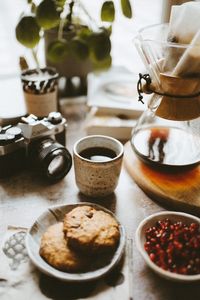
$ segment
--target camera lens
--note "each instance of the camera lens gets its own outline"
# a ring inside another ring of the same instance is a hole
[[[49,180],[54,181],[61,179],[68,173],[71,168],[72,162],[72,158],[68,150],[62,145],[56,142],[55,140],[49,138],[38,142],[31,148],[34,149],[34,156],[32,156],[32,163],[37,163],[37,167],[44,177],[48,178]]]
[[[48,172],[49,176],[57,177],[61,173],[68,168],[68,162],[65,157],[61,152],[60,154],[60,150],[55,150],[54,153],[55,157],[53,158],[49,164],[48,168]]]

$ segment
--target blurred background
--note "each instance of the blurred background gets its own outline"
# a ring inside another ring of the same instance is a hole
[[[126,67],[132,71],[138,72],[139,68],[140,60],[133,44],[133,39],[136,34],[138,29],[147,25],[161,22],[161,18],[162,0],[131,0],[134,17],[130,20],[125,18],[120,14],[116,16],[116,20],[113,26],[112,43],[112,51],[113,65],[121,65]],[[18,64],[19,56],[24,56],[29,58],[30,54],[30,50],[22,46],[16,41],[15,34],[15,28],[22,12],[24,12],[27,6],[27,0],[0,0],[0,40],[1,38],[0,47],[0,77],[12,74],[18,71]],[[99,14],[101,3],[104,1],[98,0],[93,1],[87,0],[82,0],[82,1],[92,16],[99,22],[100,18]],[[120,1],[115,0],[117,6]],[[29,63],[31,64],[31,58]]]

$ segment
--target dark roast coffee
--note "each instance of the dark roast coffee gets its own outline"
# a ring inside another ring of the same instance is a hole
[[[103,162],[108,161],[116,157],[117,155],[113,150],[103,147],[90,147],[92,148],[88,148],[80,152],[79,155],[84,158],[89,160],[99,162]]]
[[[190,168],[195,166],[199,164],[200,160],[200,153],[199,148],[195,146],[198,142],[197,137],[195,138],[191,133],[184,130],[180,128],[172,127],[154,127],[141,130],[133,136],[132,143],[133,148],[140,159],[154,166],[165,168],[166,170],[170,171],[170,168],[180,170],[180,168]]]

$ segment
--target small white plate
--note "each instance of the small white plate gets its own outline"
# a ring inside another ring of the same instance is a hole
[[[177,221],[181,221],[185,223],[185,224],[189,224],[192,222],[199,223],[200,225],[200,220],[199,218],[192,215],[180,212],[166,211],[162,212],[160,212],[152,215],[144,219],[139,225],[136,231],[136,245],[139,251],[143,257],[149,267],[159,275],[165,278],[173,281],[186,282],[192,282],[200,280],[200,274],[194,275],[184,275],[170,272],[165,270],[161,268],[151,261],[148,254],[145,250],[144,247],[144,243],[146,242],[145,233],[146,229],[155,225],[156,221],[165,219],[166,218],[170,219],[173,222]]]
[[[57,270],[46,262],[40,255],[39,252],[41,237],[48,227],[63,220],[64,219],[64,215],[76,207],[81,206],[88,205],[93,207],[98,210],[102,210],[108,213],[116,219],[113,213],[105,208],[95,204],[85,202],[81,202],[83,203],[75,204],[59,205],[50,207],[41,215],[37,219],[27,232],[26,241],[26,246],[28,254],[31,260],[36,267],[46,274],[57,278],[64,281],[75,282],[87,281],[96,279],[100,278],[109,272],[120,260],[124,251],[126,237],[124,227],[116,220],[119,224],[120,236],[120,240],[117,248],[108,264],[103,267],[96,269],[96,270],[83,273],[69,273]]]

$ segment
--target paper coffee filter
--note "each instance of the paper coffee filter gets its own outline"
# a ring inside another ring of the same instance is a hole
[[[194,2],[188,2],[181,5],[176,5],[172,6],[169,24],[169,41],[174,41],[178,43],[185,44],[189,44],[199,29],[200,27],[200,3],[196,2],[192,1]]]
[[[172,73],[175,76],[184,76],[184,77],[192,75],[193,76],[197,75],[197,77],[200,73],[200,30],[198,30],[187,49],[184,52],[181,57]]]
[[[163,93],[178,96],[173,98],[165,96],[164,95],[156,113],[159,116],[167,119],[176,120],[189,120],[197,118],[200,116],[200,97],[189,97],[200,92],[200,15],[200,3],[194,2],[188,2],[178,6],[172,6],[172,8],[169,25],[169,31],[167,41],[175,43],[175,47],[166,47],[164,56],[165,60],[163,71],[160,75],[161,86]],[[181,95],[186,96],[188,95],[188,98],[180,98]]]
[[[171,16],[169,24],[164,24],[149,26],[140,30],[136,45],[139,53],[151,77],[151,83],[149,90],[154,92],[161,96],[155,114],[165,119],[183,121],[195,119],[200,116],[200,96],[197,94],[200,93],[200,2],[192,1],[179,5],[172,6]],[[148,92],[148,88],[144,91]]]
[[[177,43],[177,45],[189,45],[182,48],[181,47],[177,49],[176,47],[170,49],[167,54],[165,64],[165,71],[171,71],[173,76],[180,76],[185,77],[189,75],[193,75],[200,74],[200,16],[200,3],[194,2],[188,2],[178,6],[172,6],[169,25],[169,31],[167,40],[170,42]],[[169,66],[175,66],[173,70]]]

